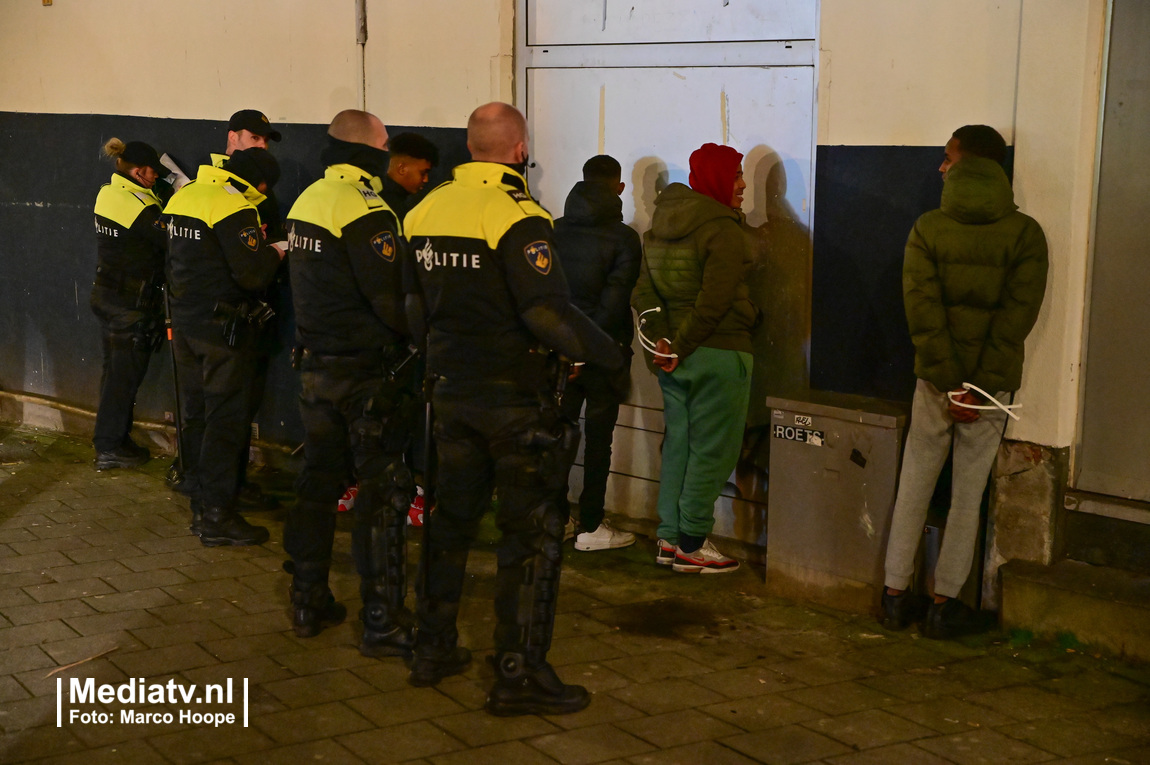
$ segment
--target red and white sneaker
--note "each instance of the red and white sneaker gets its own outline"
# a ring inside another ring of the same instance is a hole
[[[353,485],[348,488],[339,500],[337,510],[339,512],[347,512],[353,509],[358,491],[358,485]]]
[[[425,500],[423,487],[416,485],[416,495],[411,502],[408,513],[407,524],[414,527],[422,527],[424,524]]]
[[[705,540],[702,546],[697,550],[691,553],[684,553],[680,547],[676,546],[675,551],[675,556],[672,566],[673,571],[683,573],[690,573],[711,574],[732,572],[738,569],[740,565],[738,561],[722,554],[711,544],[710,540]]]

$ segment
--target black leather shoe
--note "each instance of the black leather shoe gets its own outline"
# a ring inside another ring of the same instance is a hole
[[[957,598],[949,598],[942,603],[931,603],[921,627],[921,631],[924,637],[940,640],[986,631],[990,626],[991,619],[980,614]]]
[[[879,619],[880,624],[888,630],[897,631],[905,629],[913,623],[921,621],[925,616],[927,612],[928,599],[924,596],[907,590],[897,595],[890,595],[884,586],[881,603],[882,609]]]
[[[97,452],[94,463],[95,470],[101,471],[119,468],[127,468],[140,466],[149,460],[150,456],[145,449],[143,453],[121,445],[114,450],[103,452]]]
[[[200,535],[201,542],[205,548],[226,545],[237,546],[260,545],[269,540],[269,533],[266,528],[250,524],[235,511],[216,508],[207,508],[204,512]]]
[[[165,482],[168,487],[173,490],[183,494],[188,495],[192,493],[192,487],[185,474],[180,468],[179,461],[175,460],[169,467],[165,476]]]
[[[463,647],[456,646],[449,649],[424,650],[416,652],[412,657],[408,682],[412,685],[418,687],[434,686],[444,678],[464,672],[470,664],[472,656],[470,651]]]
[[[587,707],[591,700],[589,692],[582,686],[565,684],[559,679],[551,665],[545,662],[537,668],[528,669],[521,654],[505,653],[488,659],[495,670],[496,681],[486,700],[485,709],[495,716],[512,716],[532,714],[549,715],[559,715],[577,712]]]
[[[346,619],[347,610],[344,605],[336,601],[330,591],[325,591],[322,598],[316,597],[305,603],[294,602],[301,599],[293,590],[292,594],[293,604],[293,630],[298,637],[307,638],[316,636],[326,628],[339,625]],[[320,599],[323,603],[316,603]]]
[[[411,657],[414,644],[414,627],[401,624],[383,632],[365,629],[359,648],[361,655],[374,658],[379,658],[391,656]]]

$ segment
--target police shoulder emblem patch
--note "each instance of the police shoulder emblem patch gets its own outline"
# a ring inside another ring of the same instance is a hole
[[[239,239],[244,246],[254,252],[259,250],[260,234],[258,229],[254,227],[247,227],[239,232]]]
[[[385,230],[378,233],[371,238],[370,243],[373,250],[378,256],[388,262],[394,261],[396,252],[396,244],[394,236],[390,231]]]
[[[546,275],[550,273],[552,262],[552,255],[550,251],[549,244],[545,241],[540,240],[527,245],[524,250],[524,254],[528,262],[535,270],[541,274]]]
[[[507,192],[511,198],[518,202],[530,201],[531,197],[524,192],[517,189],[512,189]]]

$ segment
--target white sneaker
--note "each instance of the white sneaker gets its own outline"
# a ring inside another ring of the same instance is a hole
[[[575,522],[573,518],[569,517],[565,525],[563,540],[565,542],[571,539],[575,536],[576,530]]]
[[[592,532],[581,532],[575,539],[575,549],[581,551],[592,551],[622,548],[631,545],[635,542],[635,535],[631,533],[614,529],[606,519]]]
[[[691,553],[684,553],[680,547],[676,546],[675,551],[675,557],[672,567],[673,571],[683,573],[693,573],[710,574],[731,572],[737,570],[740,565],[738,561],[719,552],[708,538],[699,549]]]

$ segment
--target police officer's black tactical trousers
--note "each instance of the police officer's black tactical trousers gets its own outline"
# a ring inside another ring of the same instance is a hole
[[[385,379],[378,359],[373,367],[357,365],[354,361],[330,364],[306,362],[301,374],[300,412],[305,429],[305,465],[296,482],[298,501],[288,514],[284,531],[284,548],[296,564],[293,598],[306,600],[308,590],[327,590],[327,574],[331,559],[338,500],[346,487],[350,467],[360,486],[354,507],[355,525],[352,536],[352,552],[360,578],[365,632],[361,650],[370,655],[392,655],[409,653],[412,618],[404,606],[406,591],[406,512],[414,495],[414,483],[402,457],[408,446],[417,408],[409,376],[395,382]]]
[[[139,388],[146,374],[152,351],[146,340],[133,330],[112,330],[102,322],[103,366],[100,385],[100,395],[93,440],[96,452],[110,452],[122,446],[128,437],[132,427],[135,400]]]
[[[183,419],[182,447],[185,474],[191,483],[193,503],[203,508],[232,508],[236,492],[238,457],[250,429],[247,413],[253,362],[250,332],[239,331],[234,348],[228,346],[217,322],[180,324],[173,328],[173,342]]]
[[[573,436],[572,425],[564,425],[553,406],[540,404],[550,396],[545,390],[536,395],[515,391],[513,386],[439,383],[434,391],[435,437],[439,456],[438,505],[425,523],[424,590],[420,593],[416,653],[443,651],[457,641],[456,621],[468,551],[476,536],[481,517],[491,506],[493,485],[497,491],[496,523],[502,533],[497,555],[495,650],[501,655],[517,654],[530,666],[542,666],[550,646],[561,563],[561,544],[565,521],[553,498],[567,476],[566,454]]]

